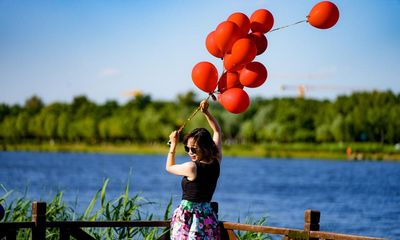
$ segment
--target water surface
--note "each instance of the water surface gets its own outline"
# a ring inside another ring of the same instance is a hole
[[[221,220],[245,222],[246,217],[250,216],[256,219],[267,216],[267,225],[303,229],[305,209],[321,210],[320,231],[326,231],[400,239],[400,164],[391,162],[353,162],[314,160],[270,159],[225,157],[222,162],[221,175],[213,200],[219,202],[219,215]],[[71,205],[77,203],[77,209],[84,210],[106,178],[110,179],[107,194],[108,199],[121,195],[128,180],[130,181],[130,191],[132,196],[139,192],[141,196],[158,203],[147,210],[162,216],[170,197],[175,207],[181,199],[180,177],[168,174],[165,170],[165,156],[155,155],[130,155],[58,153],[6,152],[0,152],[0,183],[8,189],[14,189],[21,197],[24,191],[29,199],[49,201],[61,190],[64,194],[64,201]],[[186,157],[178,157],[177,162],[184,162]]]

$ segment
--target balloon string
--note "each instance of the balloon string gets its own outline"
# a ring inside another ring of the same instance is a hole
[[[298,24],[302,23],[307,21],[308,20],[304,20],[296,22],[295,23],[280,27],[270,30],[269,32],[271,32],[285,28]]]
[[[191,120],[197,113],[201,108],[200,104],[192,113],[182,125],[178,128],[177,132],[180,133],[189,121],[191,121]],[[209,93],[209,96],[204,100],[208,101],[210,97],[212,97],[214,92],[210,92],[212,93]],[[172,142],[168,141],[168,145],[172,144],[170,143]],[[214,100],[214,97],[213,98]]]
[[[218,85],[221,78],[227,70],[225,70],[223,58],[220,60],[222,60],[221,63],[221,67],[222,69],[221,74],[222,75],[218,76],[217,86]],[[210,94],[212,94],[219,91],[219,90],[218,91],[214,91],[214,92]],[[215,102],[214,96],[213,99]]]
[[[192,113],[185,122],[181,125],[177,131],[179,132],[177,133],[181,132],[188,122],[191,121],[191,120],[197,113],[201,108],[201,106],[198,106]],[[208,101],[209,97],[210,98],[212,94],[211,92],[208,97],[204,100]]]

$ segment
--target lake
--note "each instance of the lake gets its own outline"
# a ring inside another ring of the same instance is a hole
[[[256,219],[267,217],[266,225],[302,229],[304,222],[304,210],[309,209],[321,210],[320,231],[329,231],[342,233],[400,239],[400,163],[363,161],[355,162],[301,159],[289,159],[224,157],[221,168],[221,176],[213,200],[219,203],[219,214],[220,220],[245,222],[247,216]],[[71,153],[0,152],[0,182],[6,189],[17,191],[11,197],[20,197],[25,194],[28,199],[50,201],[57,192],[64,192],[64,201],[70,206],[76,205],[78,211],[86,208],[89,202],[101,187],[106,178],[110,180],[107,190],[107,200],[123,193],[128,179],[130,183],[130,193],[132,197],[139,192],[142,197],[157,203],[149,210],[161,217],[171,197],[175,208],[181,197],[180,177],[168,174],[165,170],[165,156],[157,155],[128,155]],[[179,156],[177,162],[187,161],[185,156]],[[0,187],[0,197],[5,193]]]

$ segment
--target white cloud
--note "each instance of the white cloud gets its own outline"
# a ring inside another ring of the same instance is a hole
[[[114,68],[103,68],[105,69],[101,69],[98,73],[98,76],[102,78],[107,78],[117,76],[121,73],[120,72],[118,69]]]

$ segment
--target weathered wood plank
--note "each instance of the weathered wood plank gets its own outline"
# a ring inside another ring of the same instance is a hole
[[[337,233],[329,232],[314,231],[310,231],[310,237],[317,238],[326,239],[345,240],[384,240],[384,238],[371,237],[365,236],[354,235]]]
[[[282,235],[287,235],[290,231],[294,231],[303,232],[303,230],[297,229],[280,228],[276,227],[264,226],[259,226],[246,224],[229,222],[223,222],[223,224],[224,228],[228,229],[237,230],[247,231],[265,233],[275,234]]]
[[[311,230],[312,231],[319,231],[320,229],[320,223],[319,225],[320,219],[320,211],[314,210],[306,210],[304,216],[304,231],[306,231],[308,235]],[[313,238],[308,236],[307,239],[312,240],[318,240],[318,238]]]
[[[35,225],[32,229],[32,240],[45,240],[46,226],[46,203],[44,202],[33,202],[32,205],[32,220],[35,224]]]
[[[169,227],[170,225],[170,221],[53,221],[51,222],[47,222],[46,225],[48,227],[53,227],[58,228],[62,227],[71,228],[84,228],[97,227],[101,228],[106,227]]]

